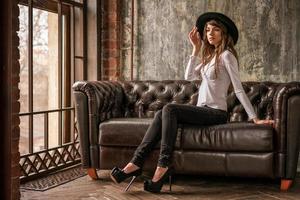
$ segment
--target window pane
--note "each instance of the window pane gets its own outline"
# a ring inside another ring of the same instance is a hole
[[[49,113],[49,144],[49,148],[55,147],[58,146],[59,130],[59,116],[57,112],[53,113]]]
[[[83,80],[84,76],[84,66],[83,59],[80,59],[84,56],[83,51],[83,14],[80,8],[74,8],[74,19],[76,26],[72,28],[74,28],[74,40],[76,41],[74,44],[74,54],[75,58],[74,65],[74,81]]]
[[[70,51],[67,50],[70,49],[70,37],[68,33],[69,33],[69,24],[65,15],[63,15],[62,20],[63,18],[62,25],[62,33],[63,31],[62,40],[62,45],[63,49],[61,50],[65,53],[62,54],[62,87],[64,91],[63,90],[62,97],[62,107],[70,107],[71,105],[71,76],[70,57]]]
[[[27,116],[21,116],[20,119],[20,133],[19,148],[20,155],[29,153],[29,117]]]
[[[80,8],[74,8],[75,22],[77,26],[74,27],[75,29],[74,35],[75,39],[76,42],[74,43],[75,47],[75,56],[83,56],[83,28],[82,30],[83,24],[83,14]]]
[[[33,125],[34,123],[33,132],[33,151],[36,152],[44,149],[44,115],[34,115],[33,118]]]
[[[20,100],[19,98],[20,104],[20,111],[21,113],[26,112],[28,112],[29,109],[28,104],[28,95],[29,91],[28,86],[29,82],[28,81],[28,33],[28,7],[26,6],[19,5],[19,9],[20,13],[19,18],[19,30],[18,34],[19,38],[19,47],[20,57],[19,61],[20,65],[20,81],[19,85],[20,93]]]
[[[54,13],[49,12],[38,9],[33,9],[33,72],[33,110],[38,111],[50,109],[58,109],[58,15]]]
[[[76,59],[75,62],[74,66],[75,70],[74,68],[75,72],[75,81],[83,80],[84,66],[83,60],[79,59]]]

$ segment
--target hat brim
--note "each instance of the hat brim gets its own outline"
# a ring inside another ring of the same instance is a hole
[[[199,16],[196,22],[196,26],[201,37],[203,40],[203,32],[206,22],[207,22],[214,19],[219,21],[227,27],[228,33],[229,34],[230,34],[234,42],[234,44],[236,44],[238,40],[238,30],[235,24],[230,18],[225,15],[221,13],[213,12],[208,12]]]

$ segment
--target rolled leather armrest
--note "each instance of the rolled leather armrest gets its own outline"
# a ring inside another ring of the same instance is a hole
[[[285,166],[282,166],[284,170],[284,178],[289,179],[294,179],[296,174],[299,151],[300,139],[300,116],[299,112],[300,104],[300,82],[291,82],[289,83],[280,85],[278,88],[273,100],[274,116],[275,123],[274,126],[277,139],[276,138],[277,144],[275,144],[278,153],[283,153],[285,161]]]
[[[82,161],[82,165],[86,168],[90,167],[99,168],[99,157],[98,144],[99,124],[103,121],[110,118],[115,117],[120,117],[124,115],[122,106],[123,98],[123,91],[121,86],[118,82],[108,81],[80,81],[73,84],[73,93],[75,101],[75,110],[78,127],[78,132],[80,141]]]

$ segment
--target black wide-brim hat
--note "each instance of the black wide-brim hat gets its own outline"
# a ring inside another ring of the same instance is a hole
[[[238,40],[238,30],[235,24],[230,18],[225,15],[221,13],[213,12],[207,12],[199,16],[196,22],[196,26],[201,37],[202,40],[203,38],[203,32],[206,22],[210,21],[211,20],[215,20],[219,21],[224,25],[226,26],[228,32],[231,36],[233,38],[234,44],[236,44]]]

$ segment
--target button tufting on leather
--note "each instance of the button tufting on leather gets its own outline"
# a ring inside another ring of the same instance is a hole
[[[168,103],[180,103],[196,105],[198,94],[198,89],[200,86],[201,80],[194,81],[176,80],[169,80],[165,81],[143,81],[121,82],[128,102],[140,100],[146,105],[155,105],[159,103],[159,106],[153,106],[157,109],[162,108],[162,106]],[[243,86],[259,117],[273,118],[274,116],[272,103],[273,104],[275,94],[278,84],[270,82],[243,82]],[[228,92],[227,103],[228,107],[228,111],[230,114],[230,118],[234,121],[247,120],[247,114],[235,95],[233,88],[230,85]],[[132,109],[134,113],[138,109]],[[111,102],[108,98],[106,102]],[[155,109],[150,111],[155,113]],[[147,113],[148,109],[143,112]],[[133,116],[137,114],[133,114]]]

